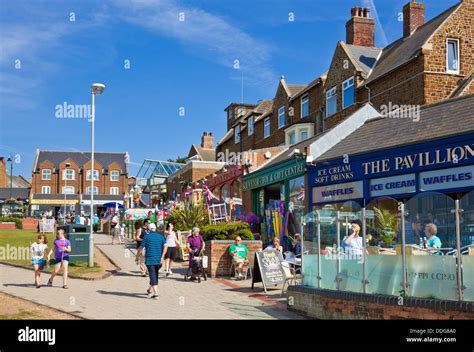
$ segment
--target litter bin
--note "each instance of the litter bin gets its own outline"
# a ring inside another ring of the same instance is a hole
[[[89,248],[90,226],[87,225],[69,224],[59,228],[62,229],[66,232],[66,236],[71,243],[71,247],[72,251],[69,255],[71,262],[89,262]]]

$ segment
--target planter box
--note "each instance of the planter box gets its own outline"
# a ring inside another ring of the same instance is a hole
[[[0,230],[15,230],[16,228],[16,223],[12,222],[3,222],[1,223],[0,224]]]
[[[236,242],[232,240],[214,240],[210,241],[206,241],[206,248],[205,255],[209,256],[208,269],[208,274],[210,277],[223,276],[228,276],[232,262],[232,258],[229,253],[229,247]],[[262,249],[262,241],[242,241],[242,244],[246,245],[249,251],[247,257],[253,264],[254,255],[256,251]]]

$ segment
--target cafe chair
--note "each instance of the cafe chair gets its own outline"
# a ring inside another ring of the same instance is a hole
[[[245,280],[247,280],[247,277],[250,273],[250,278],[252,278],[253,264],[253,258],[252,256],[252,260],[247,259],[247,264],[243,266],[245,266],[245,270],[243,271],[244,279]],[[237,267],[233,261],[232,261],[229,273],[230,278],[235,277],[236,273],[236,269]]]
[[[282,296],[285,291],[285,286],[286,288],[291,284],[296,285],[301,278],[301,276],[297,272],[301,266],[302,265],[291,265],[293,264],[286,261],[282,261],[281,264],[285,278],[280,296]]]

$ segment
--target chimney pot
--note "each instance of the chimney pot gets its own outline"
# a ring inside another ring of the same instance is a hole
[[[205,149],[214,149],[214,137],[213,137],[211,132],[203,132],[202,140],[201,143],[201,147]]]
[[[419,2],[412,0],[403,7],[403,34],[404,38],[409,37],[416,29],[424,24],[425,18],[425,4]]]
[[[370,8],[353,7],[351,11],[352,17],[346,24],[346,43],[352,45],[364,46],[371,47],[375,47],[375,21],[369,17]]]

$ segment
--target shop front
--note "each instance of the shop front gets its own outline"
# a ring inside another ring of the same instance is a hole
[[[461,135],[360,154],[319,157],[315,165],[308,167],[308,183],[310,208],[307,217],[308,228],[304,241],[306,254],[303,258],[304,285],[321,289],[338,290],[365,293],[452,300],[474,300],[474,193],[474,133]],[[353,230],[354,224],[359,224],[362,248],[357,254],[347,250],[347,241]]]
[[[286,242],[284,241],[286,236],[292,236],[301,231],[301,218],[305,212],[305,182],[306,164],[304,158],[297,157],[257,171],[243,177],[243,192],[250,191],[252,195],[252,210],[260,219],[260,232],[264,243],[271,241],[275,237],[280,238],[284,246]]]
[[[226,204],[229,212],[234,218],[242,214],[242,208],[243,204],[242,199],[242,183],[243,169],[237,166],[231,166],[230,168],[225,168],[214,176],[207,176],[205,182],[215,197],[221,202]]]

